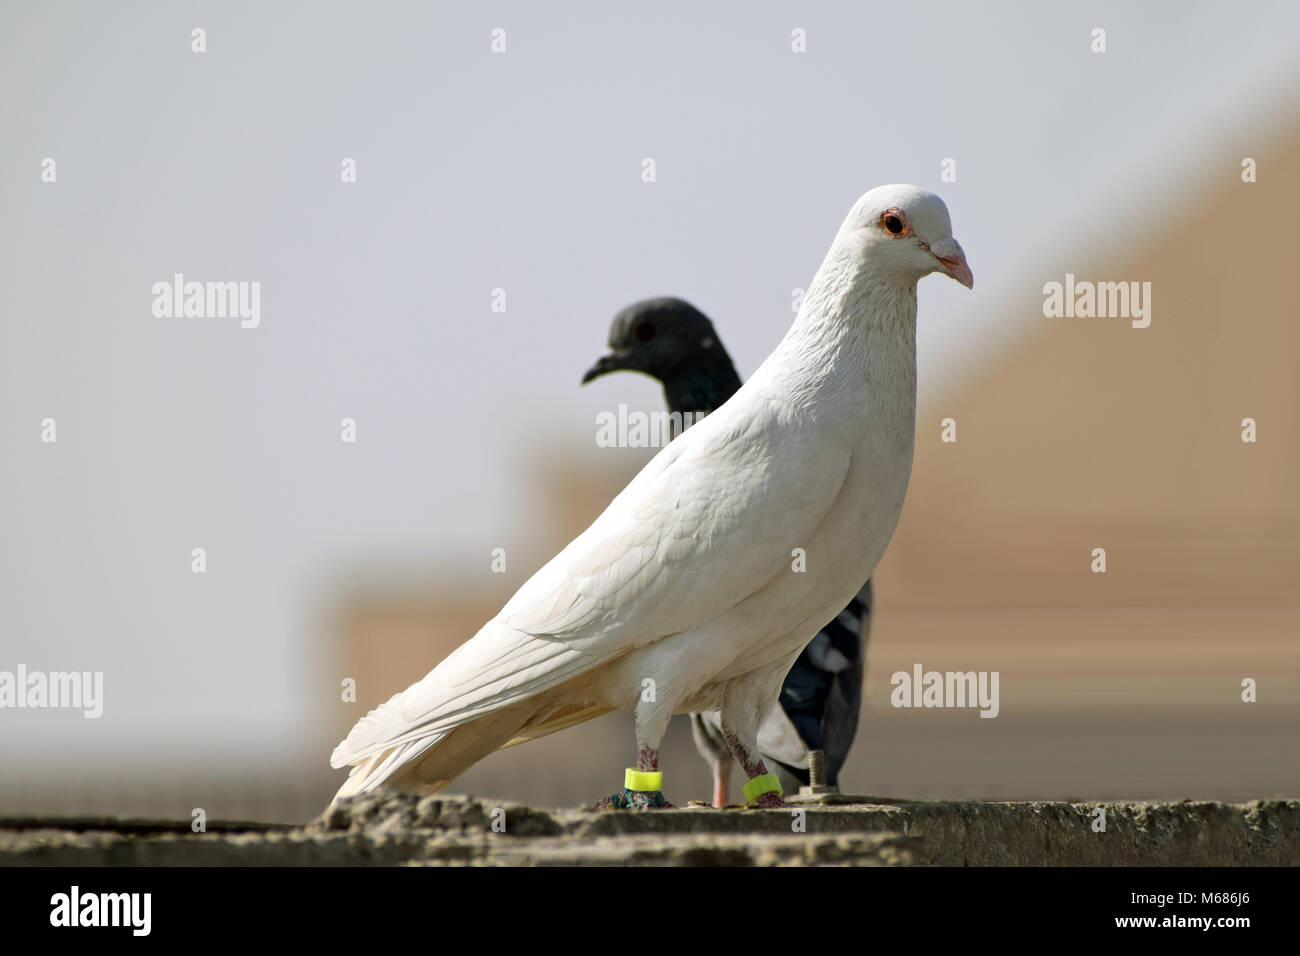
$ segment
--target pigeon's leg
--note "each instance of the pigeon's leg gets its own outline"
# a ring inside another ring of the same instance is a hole
[[[638,751],[636,771],[629,768],[622,791],[600,801],[596,806],[611,809],[636,809],[641,810],[673,808],[672,804],[664,797],[661,787],[662,776],[659,772],[659,747],[671,716],[671,709],[649,702],[640,704],[636,712],[636,730]]]
[[[761,686],[756,688],[754,680],[743,682],[732,682],[727,687],[721,712],[722,733],[731,754],[740,765],[749,782],[746,789],[756,786],[762,788],[775,778],[767,769],[758,749],[757,736],[764,709],[757,703],[764,698]],[[777,789],[761,793],[748,800],[750,806],[765,808],[778,808],[788,806],[783,800],[778,782]],[[778,673],[784,675],[789,666]]]
[[[697,749],[710,768],[713,780],[713,806],[720,809],[729,804],[729,785],[731,770],[734,761],[715,721],[716,713],[693,712],[690,717],[692,735]]]
[[[733,759],[729,753],[725,752],[717,755],[712,759],[713,789],[713,807],[720,809],[726,807],[729,802],[729,780]]]

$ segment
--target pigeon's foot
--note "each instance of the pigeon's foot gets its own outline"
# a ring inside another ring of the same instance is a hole
[[[623,788],[620,792],[602,799],[594,806],[598,809],[625,809],[636,810],[673,809],[674,807],[664,796],[662,791],[639,791]]]
[[[763,793],[744,806],[747,809],[775,809],[792,807],[792,805],[784,801],[781,793],[778,791]]]
[[[658,754],[655,750],[643,749],[639,757],[643,770],[628,768],[625,773],[624,787],[620,792],[603,799],[596,804],[596,808],[646,810],[674,808],[661,793],[663,774],[656,769]]]
[[[758,809],[781,808],[790,806],[783,799],[783,794],[779,779],[776,774],[764,772],[751,777],[743,789],[747,801],[745,809]],[[757,765],[758,770],[764,770],[761,761]]]

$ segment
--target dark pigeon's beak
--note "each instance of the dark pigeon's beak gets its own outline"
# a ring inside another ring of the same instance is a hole
[[[619,351],[614,351],[603,355],[583,376],[581,384],[585,384],[607,373],[619,370],[626,370],[632,367],[627,362],[627,354]]]

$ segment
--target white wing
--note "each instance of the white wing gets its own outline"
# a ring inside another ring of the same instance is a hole
[[[542,692],[634,648],[707,623],[790,570],[792,548],[805,546],[835,500],[849,469],[850,451],[814,430],[777,426],[781,406],[755,394],[745,410],[742,393],[664,448],[587,530],[521,587],[494,619],[420,681],[362,719],[330,758],[336,768],[404,742],[447,731],[470,720]]]

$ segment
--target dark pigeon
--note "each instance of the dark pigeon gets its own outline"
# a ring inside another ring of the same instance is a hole
[[[719,408],[741,385],[741,380],[710,319],[690,304],[673,296],[643,300],[618,311],[610,326],[608,350],[582,378],[584,384],[612,371],[638,371],[662,382],[669,412],[707,414]],[[871,584],[869,580],[846,608],[815,637],[798,657],[786,678],[779,697],[780,706],[807,750],[824,750],[828,783],[836,787],[856,731],[862,699],[872,600]],[[715,807],[727,805],[731,758],[714,715],[691,714],[691,727],[696,746],[713,771]],[[773,762],[787,792],[809,783],[809,768],[792,764],[788,746],[773,744],[769,753],[761,733],[759,744],[765,759]]]
[[[662,382],[670,412],[712,412],[722,405],[743,383],[708,318],[683,300],[672,298],[656,298],[641,301],[618,312],[611,323],[608,342],[609,349],[583,377],[583,385],[611,371],[624,370],[641,372]]]

